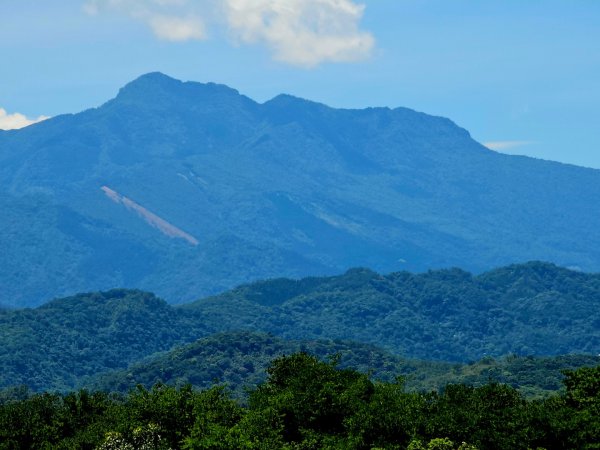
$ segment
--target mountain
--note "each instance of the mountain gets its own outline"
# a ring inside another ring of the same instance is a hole
[[[600,171],[522,157],[503,155],[487,150],[451,121],[402,108],[337,109],[284,94],[260,104],[223,85],[182,82],[159,73],[149,73],[124,86],[107,104],[78,113],[59,116],[22,129],[0,132],[0,304],[15,307],[38,305],[47,299],[84,291],[104,290],[118,286],[153,291],[173,304],[188,301],[261,278],[335,274],[357,265],[384,272],[460,266],[475,273],[518,261],[545,260],[589,271],[600,271]]]
[[[458,364],[408,359],[387,352],[378,347],[349,341],[305,340],[285,340],[260,333],[242,332],[216,334],[170,351],[146,359],[127,368],[93,376],[82,381],[80,385],[92,390],[108,392],[129,392],[140,384],[149,389],[157,383],[181,386],[189,384],[199,389],[208,389],[217,382],[222,383],[239,398],[245,397],[247,391],[264,382],[267,375],[266,370],[274,358],[299,352],[306,352],[325,360],[336,356],[340,368],[350,368],[370,375],[375,380],[392,382],[400,376],[404,377],[407,389],[424,391],[441,390],[449,383],[460,383],[478,386],[494,381],[511,385],[528,397],[546,396],[562,389],[562,371],[600,365],[600,356],[571,355],[550,357],[523,357],[511,356],[496,360],[488,357],[478,363]]]
[[[79,385],[92,390],[111,392],[127,392],[140,384],[149,388],[158,382],[168,384],[181,386],[189,383],[197,388],[206,389],[218,382],[226,384],[238,397],[243,397],[246,389],[255,387],[265,381],[267,368],[274,358],[303,351],[319,357],[324,360],[334,357],[339,358],[339,366],[346,368],[352,368],[365,373],[370,372],[376,379],[393,381],[397,376],[420,372],[417,376],[426,377],[440,377],[451,370],[456,366],[450,363],[417,361],[399,357],[375,346],[348,341],[314,340],[286,340],[270,335],[246,331],[240,332],[218,333],[166,352],[151,356],[124,369],[96,375],[82,380]],[[592,357],[581,357],[589,364],[596,360]]]
[[[340,276],[304,278],[300,280],[278,279],[244,285],[223,294],[184,305],[172,306],[150,293],[122,289],[57,299],[35,309],[0,310],[0,387],[25,384],[36,390],[73,388],[84,379],[114,370],[124,369],[158,352],[163,352],[218,333],[245,332],[271,333],[270,340],[287,339],[297,343],[270,343],[253,346],[241,340],[230,349],[246,348],[251,356],[254,347],[259,354],[267,347],[285,351],[315,341],[344,340],[345,344],[328,344],[332,352],[349,348],[347,341],[354,341],[353,352],[365,355],[365,349],[378,347],[373,354],[390,353],[410,359],[467,362],[510,354],[523,355],[600,354],[600,275],[572,271],[544,263],[530,263],[501,268],[475,276],[459,269],[433,271],[422,274],[403,272],[381,275],[366,269],[353,269]],[[373,369],[382,369],[382,364],[356,356],[354,367],[371,364]],[[228,339],[225,334],[220,348],[211,343],[213,354],[222,353]],[[163,367],[167,372],[176,370],[167,363]],[[265,355],[256,358],[265,362]],[[317,351],[323,357],[327,351]]]
[[[499,356],[513,353],[521,355],[555,355],[571,353],[600,354],[600,275],[575,272],[546,263],[533,262],[499,268],[476,276],[459,269],[431,271],[423,274],[400,272],[382,275],[367,269],[353,269],[340,276],[297,280],[279,279],[242,286],[218,296],[203,299],[181,307],[191,316],[210,319],[205,325],[212,332],[242,329],[263,331],[289,339],[343,339],[374,344],[406,357],[452,361],[474,361],[487,356]]]
[[[73,387],[84,376],[123,367],[152,353],[169,350],[175,344],[190,342],[207,333],[198,322],[191,323],[165,302],[150,294],[139,291],[113,290],[108,292],[84,294],[52,301],[36,309],[0,311],[0,359],[3,369],[0,375],[0,386],[25,384],[35,390],[54,389],[65,390]]]

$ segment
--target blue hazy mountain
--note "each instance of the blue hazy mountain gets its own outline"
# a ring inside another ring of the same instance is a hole
[[[123,87],[115,98],[101,106],[76,114],[59,116],[24,129],[0,133],[0,304],[16,306],[35,305],[52,297],[118,286],[150,290],[172,302],[181,302],[227,289],[245,281],[278,276],[294,277],[337,273],[355,265],[384,272],[456,266],[478,272],[509,263],[537,259],[590,271],[600,271],[600,171],[523,157],[503,155],[486,149],[450,120],[401,108],[336,109],[284,94],[260,104],[223,85],[179,81],[159,73],[150,73]]]

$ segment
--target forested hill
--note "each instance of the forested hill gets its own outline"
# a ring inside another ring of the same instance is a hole
[[[125,290],[86,294],[55,300],[35,309],[0,310],[0,361],[2,368],[0,386],[25,383],[37,388],[70,388],[82,377],[94,375],[108,370],[124,368],[146,356],[220,332],[247,330],[267,333],[287,339],[342,339],[380,346],[397,355],[428,360],[475,361],[487,356],[517,355],[553,355],[579,353],[600,354],[600,276],[572,271],[541,262],[505,267],[476,276],[458,269],[435,271],[419,274],[403,272],[381,275],[366,269],[355,269],[339,276],[296,280],[278,279],[245,285],[219,296],[207,298],[184,306],[174,307],[150,293]]]
[[[79,382],[80,387],[107,392],[128,392],[140,384],[149,389],[157,383],[180,386],[188,384],[200,389],[207,389],[216,382],[221,383],[237,397],[242,398],[252,389],[265,380],[267,367],[274,358],[299,352],[305,352],[325,360],[334,359],[340,368],[350,368],[368,374],[375,380],[392,382],[402,376],[407,389],[414,391],[442,390],[447,384],[458,383],[480,386],[492,381],[508,384],[528,397],[543,397],[562,389],[562,371],[584,367],[592,367],[600,364],[600,356],[582,355],[571,355],[548,357],[520,357],[512,355],[500,359],[486,358],[478,362],[463,364],[417,360],[400,357],[375,346],[348,341],[314,340],[285,340],[266,334],[247,332],[229,332],[216,334],[132,365],[128,368],[86,378]]]
[[[0,386],[25,384],[34,389],[66,389],[74,387],[81,377],[123,367],[154,352],[167,350],[177,343],[189,342],[208,333],[200,321],[188,321],[185,316],[152,294],[137,291],[113,290],[108,292],[84,294],[52,301],[38,308],[0,312],[0,359],[2,368]]]
[[[352,267],[365,266],[384,273],[401,270],[417,271],[454,266],[478,272],[513,262],[539,259],[592,271],[600,271],[600,171],[530,158],[505,155],[488,150],[452,121],[403,108],[339,109],[283,94],[261,104],[226,86],[179,81],[155,72],[128,83],[111,101],[80,113],[58,116],[26,128],[0,133],[0,232],[3,238],[0,256],[0,303],[16,307],[35,306],[48,299],[78,292],[105,290],[116,286],[148,290],[176,304],[233,288],[242,283],[276,276],[299,277],[340,273]]]
[[[525,400],[516,390],[504,384],[490,383],[477,387],[459,384],[446,386],[443,392],[406,392],[401,382],[374,382],[366,375],[351,369],[343,369],[310,355],[298,353],[289,356],[276,358],[269,365],[267,379],[253,390],[246,405],[231,400],[220,385],[200,392],[188,386],[174,388],[158,383],[150,391],[140,386],[124,395],[83,390],[62,395],[49,393],[30,395],[20,389],[0,399],[0,447],[12,449],[167,449],[306,449],[513,450],[544,449],[562,450],[598,449],[600,424],[600,366],[565,372],[565,391],[543,400]]]
[[[280,279],[246,285],[219,296],[201,300],[182,307],[199,318],[210,317],[207,326],[214,331],[237,329],[261,330],[289,338],[325,338],[348,339],[380,345],[398,354],[425,359],[464,361],[512,353],[521,354],[550,355],[578,352],[600,354],[600,276],[567,270],[547,263],[532,262],[527,264],[508,266],[476,276],[458,269],[443,270],[417,274],[403,272],[381,275],[367,269],[354,269],[341,276],[295,280]]]

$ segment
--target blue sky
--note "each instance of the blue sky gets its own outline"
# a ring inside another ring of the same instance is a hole
[[[150,0],[57,0],[50,2],[27,0],[3,0],[0,4],[0,125],[24,123],[24,115],[31,120],[94,107],[113,97],[121,86],[144,73],[157,70],[179,79],[225,83],[261,102],[283,92],[341,107],[402,106],[449,118],[470,131],[474,138],[506,152],[600,168],[600,0]]]

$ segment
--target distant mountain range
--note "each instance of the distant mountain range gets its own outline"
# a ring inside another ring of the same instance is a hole
[[[562,360],[567,366],[554,366],[554,381],[559,370],[577,362],[597,364],[600,351],[600,276],[567,270],[546,263],[529,263],[501,268],[476,276],[458,269],[434,271],[417,275],[406,272],[381,275],[366,269],[353,269],[341,276],[304,278],[300,280],[277,279],[244,285],[218,296],[206,298],[186,305],[172,306],[150,293],[122,289],[58,299],[34,309],[0,310],[0,387],[25,384],[35,389],[70,389],[99,376],[137,364],[135,368],[103,379],[101,386],[125,387],[138,382],[150,384],[159,379],[172,382],[189,380],[200,386],[216,377],[237,383],[258,381],[271,357],[305,348],[323,356],[340,351],[352,360],[351,366],[391,377],[421,368],[430,376],[454,370],[452,364],[418,363],[410,359],[465,362],[504,355],[538,355],[585,354],[591,357]],[[258,369],[238,371],[239,366],[253,361]],[[182,346],[219,333],[216,337],[186,347]],[[174,353],[147,358],[158,352],[170,351],[175,347]],[[503,371],[496,366],[495,376],[501,377]],[[249,378],[239,378],[248,371]]]
[[[97,108],[72,115],[62,115],[23,129],[0,133],[0,304],[8,306],[35,306],[50,298],[80,292],[122,287],[150,290],[173,303],[188,301],[261,278],[335,274],[358,265],[385,272],[458,266],[476,272],[519,261],[544,260],[588,271],[600,271],[600,171],[493,152],[473,140],[469,133],[449,120],[405,109],[372,108],[346,111],[282,94],[260,105],[227,86],[180,81],[152,72],[126,85],[114,99]]]

